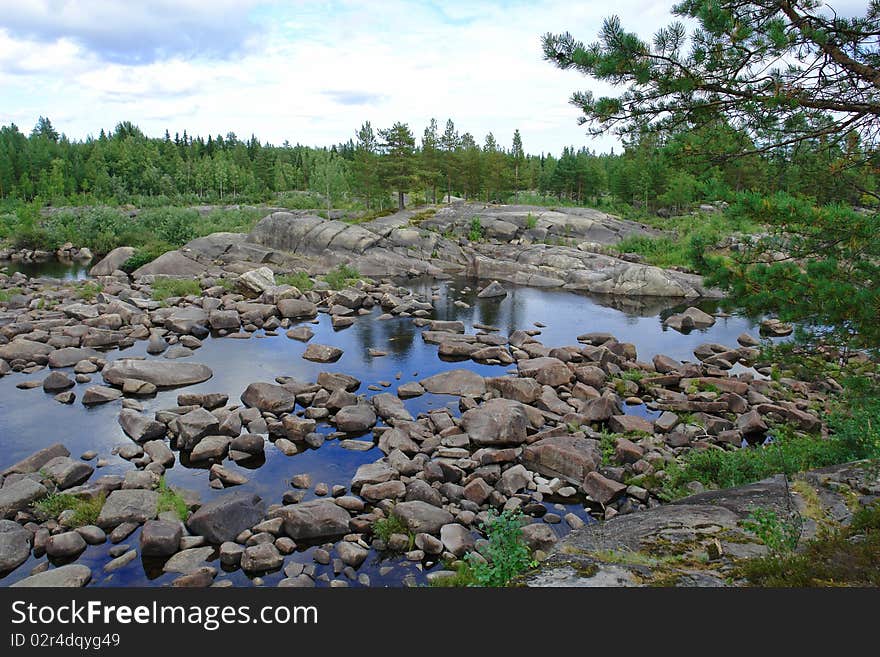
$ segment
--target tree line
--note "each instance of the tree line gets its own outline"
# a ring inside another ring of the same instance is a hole
[[[565,147],[561,154],[527,154],[519,130],[504,144],[490,132],[480,144],[470,132],[460,133],[450,118],[442,129],[433,118],[418,138],[407,123],[395,122],[391,127],[376,129],[366,120],[349,141],[326,147],[265,143],[252,136],[244,141],[233,133],[204,137],[165,132],[163,138],[150,138],[129,121],[120,122],[112,132],[78,141],[59,133],[48,118],[41,117],[27,136],[14,123],[0,128],[0,198],[44,205],[78,205],[98,203],[148,205],[227,202],[263,202],[305,191],[304,206],[353,207],[374,211],[409,204],[444,202],[452,197],[489,202],[553,202],[586,205],[610,204],[654,212],[661,208],[682,213],[695,203],[725,200],[744,190],[768,193],[783,191],[824,203],[839,201],[854,204],[873,202],[878,185],[870,162],[853,168],[849,150],[860,148],[858,143],[829,145],[822,137],[801,141],[784,152],[741,154],[755,146],[750,135],[724,121],[659,136],[650,130],[629,135],[619,153],[600,154],[583,147]]]

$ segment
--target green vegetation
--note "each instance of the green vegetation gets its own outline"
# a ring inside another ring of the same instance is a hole
[[[387,545],[392,534],[400,534],[408,536],[410,540],[410,547],[414,544],[415,537],[406,524],[399,518],[390,513],[387,517],[377,520],[372,523],[372,529],[373,535],[379,538]]]
[[[486,561],[467,555],[466,560],[474,586],[499,587],[507,586],[513,578],[524,572],[535,564],[531,557],[529,549],[522,537],[523,518],[521,511],[505,511],[500,514],[490,509],[487,519],[482,527],[488,539],[488,545],[483,553]]]
[[[649,43],[625,29],[616,15],[605,20],[598,41],[585,45],[568,33],[543,36],[544,58],[563,69],[571,69],[621,89],[617,96],[597,97],[588,92],[576,92],[570,101],[582,110],[591,135],[614,131],[625,138],[627,147],[608,178],[611,194],[647,209],[663,205],[674,214],[703,198],[732,202],[727,218],[764,225],[763,236],[724,257],[705,252],[718,233],[704,232],[705,219],[693,222],[701,232],[655,244],[641,239],[625,245],[657,264],[686,266],[710,275],[708,283],[728,289],[735,301],[756,312],[774,312],[784,321],[800,321],[815,342],[875,348],[880,344],[880,327],[875,319],[880,302],[880,242],[875,235],[880,197],[875,161],[880,115],[875,83],[880,73],[871,48],[880,25],[880,15],[873,4],[861,15],[829,18],[812,0],[737,2],[730,0],[686,0],[675,5],[672,12],[684,20],[660,28]],[[789,62],[773,71],[769,86],[764,72],[769,61]]]
[[[471,220],[467,236],[469,241],[474,242],[478,242],[482,240],[484,236],[484,229],[478,216],[474,216]]]
[[[529,213],[527,217],[525,227],[529,230],[533,229],[537,227],[537,218],[530,213]]]
[[[77,298],[92,302],[102,290],[102,286],[94,283],[84,283],[84,284],[77,286],[76,293]]]
[[[665,499],[675,499],[690,494],[686,486],[690,481],[697,481],[711,487],[725,488],[755,482],[775,474],[793,474],[811,469],[860,459],[880,457],[880,424],[876,421],[880,414],[880,395],[876,384],[866,379],[850,379],[845,382],[845,391],[833,411],[826,419],[831,434],[827,439],[817,435],[800,435],[786,427],[777,427],[774,432],[775,442],[762,447],[744,448],[731,451],[715,450],[693,451],[688,453],[679,464],[667,468],[661,493]]]
[[[0,302],[4,303],[9,301],[12,297],[16,295],[21,294],[22,290],[16,287],[17,288],[11,288],[4,290],[0,290]]]
[[[53,493],[34,503],[33,509],[39,514],[47,517],[56,518],[63,512],[69,510],[74,511],[67,523],[71,527],[78,527],[95,524],[105,501],[105,495],[100,495],[92,499],[78,498],[72,495],[63,493]]]
[[[303,292],[313,289],[314,283],[309,276],[307,272],[301,271],[290,274],[278,275],[275,278],[277,285],[290,285],[297,288]]]
[[[745,579],[753,585],[771,587],[863,586],[880,587],[880,569],[876,568],[880,560],[880,504],[876,503],[856,510],[849,526],[820,530],[817,536],[809,541],[798,551],[771,551],[767,556],[740,561],[736,566],[735,575]]]
[[[322,280],[328,284],[332,290],[340,290],[353,285],[362,279],[360,272],[348,265],[342,264],[322,277]]]
[[[180,297],[200,294],[201,289],[198,281],[190,279],[157,278],[152,285],[152,299],[156,301],[163,301],[172,297]]]
[[[602,464],[607,466],[611,465],[615,462],[616,446],[618,435],[609,433],[607,431],[603,431],[600,440],[600,447],[602,455]]]
[[[780,518],[776,512],[770,509],[760,508],[753,508],[747,519],[740,523],[745,530],[755,535],[768,549],[771,555],[780,556],[794,551],[800,539],[802,528],[801,516],[794,514],[788,519]]]
[[[173,511],[179,517],[181,521],[186,521],[188,514],[188,508],[185,500],[180,493],[168,486],[164,477],[161,477],[158,489],[159,494],[158,503],[158,512]]]

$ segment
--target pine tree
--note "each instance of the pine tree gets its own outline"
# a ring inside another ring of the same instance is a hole
[[[398,210],[404,210],[405,193],[409,192],[416,182],[415,139],[408,125],[397,121],[391,128],[379,131],[382,151],[385,157],[381,161],[382,179],[389,188],[397,190],[398,196]]]
[[[520,131],[516,129],[513,136],[511,155],[514,169],[514,188],[515,202],[519,203],[519,197],[520,183],[519,185],[520,167],[522,166],[525,156]]]
[[[446,180],[446,203],[451,202],[452,182],[453,176],[458,167],[458,153],[461,143],[461,141],[453,123],[452,119],[448,119],[446,124],[444,133],[440,139],[440,145],[442,152],[443,167]]]

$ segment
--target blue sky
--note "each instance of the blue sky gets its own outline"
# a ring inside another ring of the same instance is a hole
[[[351,138],[364,119],[381,128],[401,119],[419,135],[432,116],[442,125],[451,116],[460,132],[470,131],[481,144],[489,130],[507,147],[518,127],[528,152],[559,152],[565,144],[607,150],[617,142],[611,137],[592,141],[576,123],[578,111],[567,102],[572,91],[585,88],[608,91],[574,72],[559,71],[541,59],[540,36],[544,33],[569,31],[582,40],[593,41],[608,13],[619,13],[625,26],[647,37],[668,21],[672,0],[618,0],[613,3],[546,0],[479,2],[338,1],[186,0],[119,1],[91,0],[0,0],[0,124],[12,122],[29,131],[39,115],[48,115],[58,129],[77,139],[112,127],[120,120],[131,120],[152,136],[175,131],[206,135],[233,131],[243,138],[253,133],[265,141],[327,145]]]

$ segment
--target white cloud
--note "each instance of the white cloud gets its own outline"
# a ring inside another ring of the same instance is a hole
[[[521,130],[527,152],[560,151],[565,144],[605,149],[616,142],[610,137],[593,143],[576,123],[578,110],[567,103],[572,91],[598,86],[573,72],[560,71],[542,59],[540,37],[543,33],[569,31],[588,43],[596,37],[603,18],[613,11],[621,15],[624,25],[648,36],[667,21],[671,1],[621,0],[611,7],[565,1],[430,4],[397,0],[383,2],[277,3],[181,0],[142,3],[132,10],[129,3],[39,1],[11,18],[7,0],[0,0],[0,109],[0,118],[29,128],[39,115],[49,115],[58,129],[79,138],[129,119],[150,134],[161,135],[165,129],[202,135],[232,132],[278,143],[328,144],[349,139],[365,119],[382,128],[397,120],[408,122],[418,137],[431,117],[437,117],[441,128],[451,116],[460,132],[470,131],[480,144],[489,130],[507,147],[516,128]],[[210,48],[199,47],[208,37],[215,40]]]

